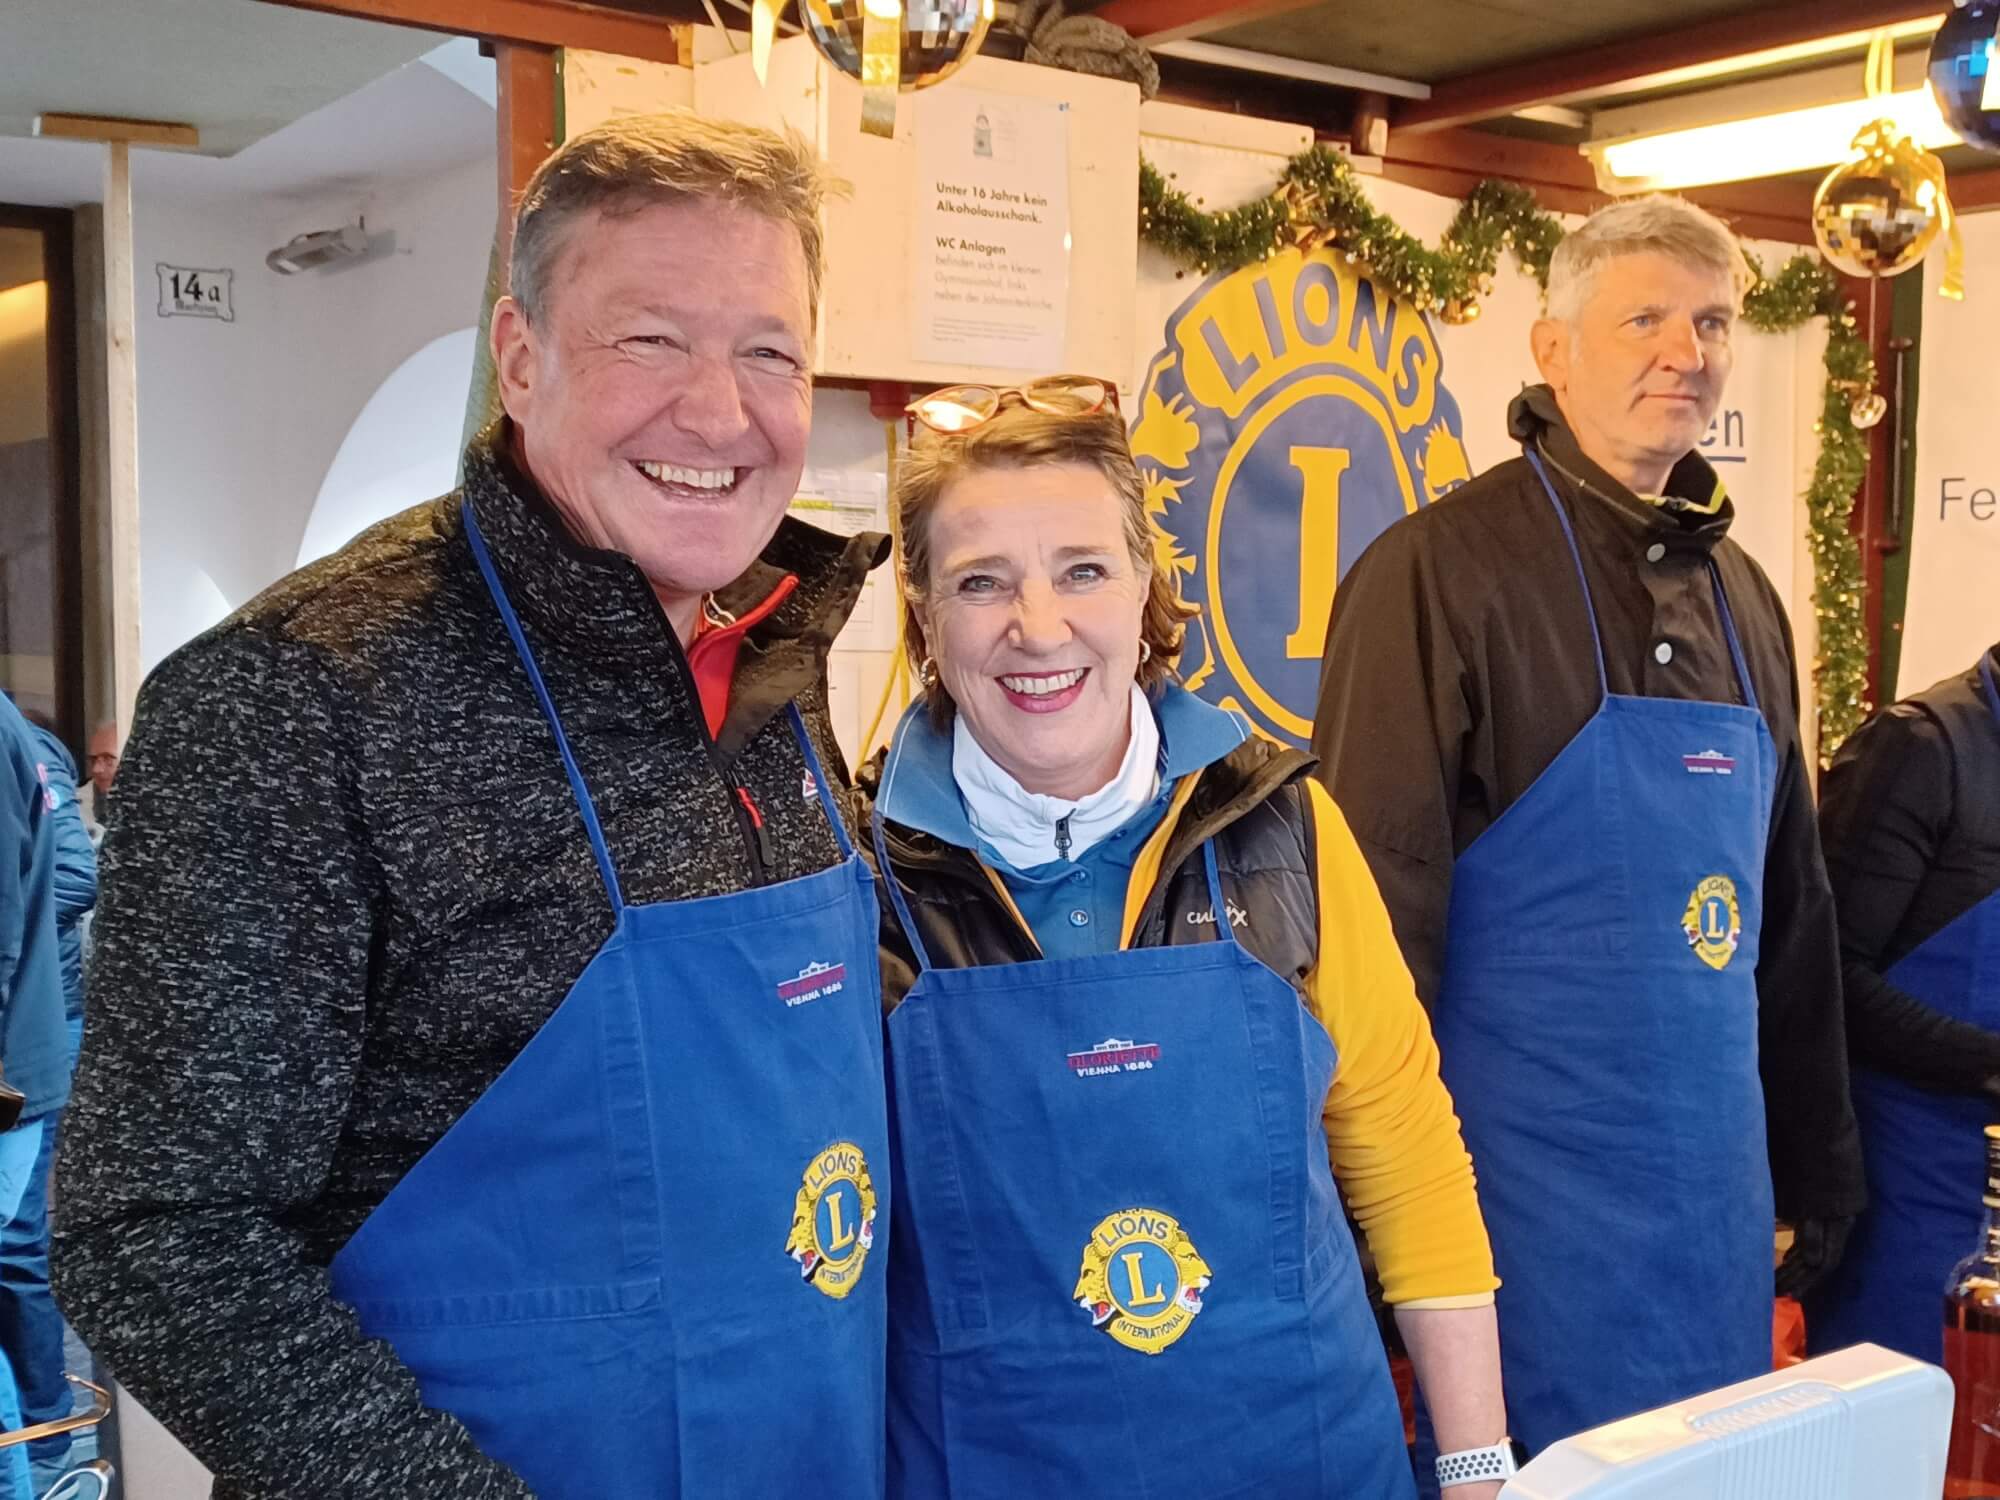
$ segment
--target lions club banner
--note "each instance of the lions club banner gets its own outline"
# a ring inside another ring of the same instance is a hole
[[[1293,249],[1237,272],[1210,276],[1168,316],[1136,405],[1132,441],[1158,534],[1160,564],[1177,570],[1184,597],[1200,607],[1180,667],[1189,686],[1213,703],[1243,712],[1261,733],[1302,747],[1310,736],[1326,630],[1337,581],[1374,538],[1394,522],[1471,478],[1459,407],[1444,384],[1444,360],[1431,322],[1411,304],[1399,302],[1336,252],[1324,249],[1308,254]]]

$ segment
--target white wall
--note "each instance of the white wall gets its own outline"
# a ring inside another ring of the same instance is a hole
[[[378,385],[405,360],[434,339],[478,320],[496,212],[491,162],[477,161],[427,177],[374,188],[364,184],[293,198],[256,195],[188,200],[148,188],[143,157],[135,165],[136,274],[139,285],[139,466],[142,524],[142,657],[147,667],[291,570],[311,507],[344,435]],[[351,222],[361,213],[378,242],[367,258],[328,270],[281,277],[264,266],[264,253],[299,232]],[[233,268],[234,322],[156,316],[154,264]]]
[[[2000,636],[2000,454],[1993,442],[1991,360],[2000,342],[2000,215],[1964,219],[1966,300],[1956,304],[1937,297],[1941,267],[1935,254],[1925,266],[1926,296],[1920,345],[1915,487],[1905,632],[1898,673],[1898,691],[1906,695],[1968,669]]]

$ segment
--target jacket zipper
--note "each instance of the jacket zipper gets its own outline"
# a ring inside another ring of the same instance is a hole
[[[1063,816],[1056,821],[1054,839],[1058,856],[1067,860],[1073,843],[1070,826],[1072,814]]]
[[[746,786],[739,780],[733,782],[741,812],[747,819],[753,849],[760,866],[760,879],[768,876],[775,863],[762,815]]]
[[[747,787],[720,755],[714,736],[709,732],[696,683],[685,652],[664,611],[647,588],[668,644],[668,654],[693,709],[695,725],[714,773],[731,794],[730,800],[749,860],[749,875],[752,886],[768,885],[776,862],[762,816]]]

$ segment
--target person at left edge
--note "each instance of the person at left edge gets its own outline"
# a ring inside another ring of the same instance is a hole
[[[64,1328],[49,1287],[49,1185],[63,1110],[46,1113],[37,1155],[16,1211],[0,1228],[0,1342],[19,1386],[24,1422],[31,1425],[56,1421],[72,1413],[72,1391],[66,1377]],[[97,861],[79,799],[75,763],[52,723],[35,710],[22,709],[39,749],[38,765],[54,832],[54,888],[56,925],[66,1026],[66,1071],[74,1069],[83,1026],[83,923],[97,898]],[[49,1487],[67,1467],[72,1438],[66,1433],[36,1440],[28,1449],[36,1494]],[[0,1500],[15,1500],[11,1492],[0,1484]]]
[[[272,590],[161,665],[142,691],[108,838],[81,1091],[59,1154],[58,1290],[80,1333],[219,1478],[218,1496],[305,1500],[420,1494],[484,1500],[816,1495],[871,1500],[882,1490],[883,1243],[889,1203],[872,883],[833,807],[841,764],[827,722],[823,657],[883,543],[836,539],[785,519],[806,447],[824,180],[802,142],[743,126],[670,115],[620,120],[563,144],[525,189],[491,344],[507,418],[470,445],[462,491],[394,518]]]
[[[889,1283],[889,1495],[895,1500],[974,1500],[1097,1493],[1389,1500],[1412,1493],[1401,1417],[1341,1199],[1363,1227],[1453,1458],[1452,1500],[1489,1500],[1510,1468],[1501,1398],[1490,1250],[1430,1032],[1366,864],[1305,756],[1250,737],[1241,720],[1188,694],[1173,673],[1186,611],[1154,553],[1142,484],[1105,382],[1053,376],[1014,391],[959,387],[915,405],[926,426],[898,472],[907,634],[925,689],[861,784],[876,791],[875,847],[895,920],[884,920],[896,1212]]]
[[[0,1224],[12,1219],[29,1188],[47,1125],[69,1097],[71,1066],[66,1040],[59,947],[58,804],[50,789],[44,752],[32,727],[8,696],[0,693],[0,1084],[8,1090],[0,1109]],[[0,1451],[0,1493],[11,1498],[33,1496],[26,1448],[15,1444]],[[12,1363],[0,1356],[0,1431],[24,1426]]]
[[[2000,644],[1967,669],[1878,713],[1843,743],[1823,781],[1820,818],[1830,877],[1839,908],[1849,1043],[1870,1198],[1841,1264],[1806,1300],[1808,1348],[1816,1354],[1866,1340],[1933,1363],[1942,1363],[1941,1293],[1957,1260],[1979,1248],[1985,1126],[2000,1116],[2000,712]]]

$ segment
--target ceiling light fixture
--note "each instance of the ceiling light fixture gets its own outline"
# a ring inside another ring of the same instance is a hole
[[[1616,195],[1675,190],[1719,183],[1774,177],[1828,167],[1846,158],[1852,138],[1874,119],[1891,119],[1922,148],[1933,151],[1961,143],[1961,137],[1945,122],[1930,91],[1926,88],[1749,119],[1703,126],[1616,141],[1590,143],[1584,149],[1596,166],[1599,189]]]

